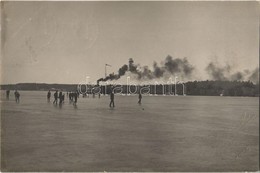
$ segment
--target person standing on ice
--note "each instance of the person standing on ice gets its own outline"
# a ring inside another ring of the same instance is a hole
[[[16,89],[14,95],[15,93],[15,97],[16,103],[19,103],[20,99],[19,101],[20,95],[19,93]]]
[[[73,100],[73,96],[72,98],[73,95],[72,92],[69,92],[69,96],[70,104]]]
[[[51,94],[50,89],[47,94],[47,101],[50,102],[50,100]]]
[[[53,105],[54,103],[57,104],[58,98],[58,91],[56,89],[56,92],[54,94],[54,98]]]
[[[62,103],[64,103],[65,98],[65,94],[63,94],[62,97]]]
[[[114,102],[114,92],[112,91],[110,95],[110,101],[111,99],[109,107],[110,105],[110,108],[112,104],[114,108],[115,107]]]
[[[142,96],[140,91],[139,95],[139,99],[138,104],[141,104]]]
[[[73,95],[74,95],[74,105],[76,105],[77,104],[78,94],[76,91]]]
[[[6,98],[9,99],[10,90],[7,90],[6,93]]]
[[[62,104],[63,99],[62,101],[62,95],[63,97],[61,90],[59,93],[59,104]]]

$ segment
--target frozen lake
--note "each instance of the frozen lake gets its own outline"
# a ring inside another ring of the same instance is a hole
[[[116,107],[112,110],[108,106],[110,101],[108,95],[100,98],[79,98],[76,108],[65,99],[65,104],[60,107],[47,102],[46,96],[47,92],[25,91],[20,91],[21,99],[19,104],[15,103],[12,90],[8,101],[2,92],[1,107],[1,117],[2,137],[1,141],[2,153],[2,171],[74,171],[78,172],[97,171],[204,171],[258,171],[259,153],[259,98],[237,97],[167,96],[143,96],[142,105],[137,104],[137,96],[115,96]]]

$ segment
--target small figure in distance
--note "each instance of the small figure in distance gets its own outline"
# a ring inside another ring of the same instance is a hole
[[[78,99],[80,94],[78,90],[77,89],[76,92],[76,93]]]
[[[59,104],[62,104],[62,100],[63,102],[62,97],[62,92],[60,90],[59,95]]]
[[[142,96],[140,91],[139,95],[138,99],[139,98],[138,104],[141,104]]]
[[[62,103],[64,103],[65,98],[65,94],[63,94],[62,97]]]
[[[76,91],[74,94],[74,98],[75,102],[74,100],[74,105],[78,104],[77,103],[78,93]]]
[[[54,103],[57,104],[58,98],[58,91],[56,89],[56,92],[54,94],[54,98],[53,105]]]
[[[47,101],[50,102],[51,94],[50,89],[47,94]]]
[[[18,91],[16,89],[14,95],[15,93],[15,97],[16,103],[19,103],[20,101],[19,97],[20,99],[20,95]]]
[[[6,99],[9,100],[9,98],[10,90],[7,90],[6,93]]]
[[[69,92],[69,96],[70,104],[73,100],[73,96],[72,98],[73,95],[72,92]]]
[[[114,108],[115,107],[114,100],[114,91],[111,91],[110,96],[110,101],[111,99],[109,107],[110,105],[110,108],[112,104]]]

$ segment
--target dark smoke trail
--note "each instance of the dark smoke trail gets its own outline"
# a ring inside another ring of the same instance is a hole
[[[120,78],[121,76],[125,75],[126,71],[128,70],[128,66],[126,64],[124,65],[118,70],[118,74],[114,74],[114,73],[108,75],[107,77],[98,79],[97,82],[98,85],[100,81],[103,81],[104,82],[108,80],[116,80]]]
[[[157,78],[158,78],[162,77],[165,71],[165,70],[159,67],[155,61],[153,65],[154,70],[153,75]]]
[[[183,62],[183,68],[184,74],[190,76],[192,73],[194,69],[195,68],[191,65],[189,63],[186,57],[185,59],[184,57]]]
[[[134,74],[136,74],[138,79],[141,79],[142,77],[143,76],[141,71],[140,70],[141,68],[139,64],[137,65],[135,65],[133,60],[131,57],[129,60],[129,71]]]
[[[224,67],[219,65],[219,64],[212,62],[210,62],[206,68],[206,70],[209,74],[212,79],[215,80],[220,80],[224,81],[225,80],[236,81],[249,80],[254,83],[259,83],[259,68],[254,69],[256,70],[251,71],[247,69],[247,70],[242,71],[238,71],[234,73],[231,73],[232,70],[230,65],[228,64],[225,66]]]
[[[167,71],[171,73],[171,74],[180,73],[185,74],[183,75],[189,76],[191,75],[194,69],[194,67],[188,62],[187,58],[179,59],[181,58],[173,59],[169,54],[166,58],[164,65],[164,67],[166,70]]]
[[[206,70],[212,78],[214,80],[227,80],[226,76],[225,78],[225,73],[229,71],[230,70],[230,66],[228,65],[225,67],[219,67],[218,64],[211,62],[211,64],[210,62],[206,68]]]
[[[169,54],[163,62],[161,62],[162,66],[159,66],[155,61],[153,65],[153,70],[149,69],[149,67],[147,66],[143,66],[143,67],[138,64],[134,64],[134,61],[131,57],[129,60],[129,66],[125,65],[124,65],[118,70],[118,74],[117,75],[113,74],[111,74],[105,78],[101,78],[96,82],[103,81],[112,80],[116,80],[118,79],[125,74],[127,70],[132,73],[136,75],[138,80],[143,79],[147,80],[146,79],[150,80],[152,79],[164,77],[165,73],[174,74],[180,74],[184,75],[188,77],[191,76],[192,72],[193,72],[194,68],[188,61],[187,58],[179,59],[181,58],[173,59]]]
[[[183,62],[179,59],[177,59],[173,60],[171,56],[168,55],[166,58],[165,62],[164,66],[165,64],[165,69],[171,73],[180,72],[180,69],[179,64],[180,64]]]
[[[143,69],[142,76],[146,77],[148,79],[153,79],[154,77],[153,72],[147,67],[149,66],[145,66]]]
[[[119,76],[120,77],[124,75],[128,69],[128,66],[126,64],[124,65],[120,68],[118,72]]]
[[[256,69],[252,71],[251,75],[249,76],[249,80],[253,82],[254,83],[259,83],[259,67],[257,68]]]
[[[244,74],[241,72],[236,72],[236,73],[231,75],[230,78],[232,81],[239,80],[239,81],[244,80]]]
[[[159,78],[163,77],[165,73],[174,74],[181,74],[187,76],[185,77],[190,77],[194,69],[194,67],[188,62],[187,58],[179,59],[181,58],[173,59],[169,54],[164,61],[160,63],[164,65],[162,67],[158,66],[157,62],[154,62],[153,67],[153,71],[148,68],[147,66],[141,67],[140,65],[136,65],[133,63],[133,59],[130,59],[129,64],[129,71],[135,74],[137,74],[139,80],[140,79],[152,79]]]

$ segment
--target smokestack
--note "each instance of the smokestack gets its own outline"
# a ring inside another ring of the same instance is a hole
[[[129,59],[129,64],[128,69],[130,70],[133,65],[134,62],[132,58]]]

